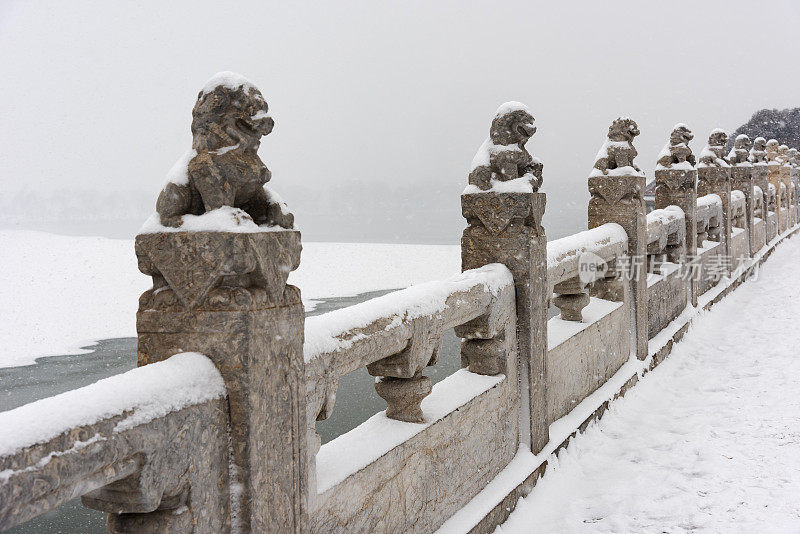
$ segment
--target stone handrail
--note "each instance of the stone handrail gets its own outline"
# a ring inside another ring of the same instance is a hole
[[[740,228],[746,228],[747,223],[746,220],[746,202],[744,193],[738,190],[733,190],[731,193],[731,218],[734,226]]]
[[[172,531],[186,531],[191,524],[204,533],[228,529],[227,432],[227,415],[224,384],[216,368],[204,355],[185,353],[148,367],[136,369],[63,394],[38,401],[0,414],[0,426],[15,432],[4,432],[0,439],[0,529],[10,528],[70,499],[83,495],[84,504],[112,513],[110,526],[119,531],[146,530],[157,525],[168,525]]]
[[[717,194],[710,194],[697,199],[696,217],[697,225],[697,243],[699,248],[704,241],[710,239],[718,242],[720,235],[723,215],[722,202]]]
[[[663,262],[664,260],[674,263],[678,263],[685,252],[686,233],[685,216],[682,209],[676,206],[667,206],[669,207],[654,210],[647,215],[647,241],[648,269],[651,273],[657,270],[656,260]]]
[[[582,321],[582,309],[590,303],[589,296],[584,293],[584,288],[589,284],[613,275],[617,259],[627,253],[628,236],[620,224],[608,223],[598,227],[553,241],[547,243],[547,280],[549,291],[558,295],[552,301],[560,309],[562,319],[573,321]]]
[[[754,216],[760,219],[765,219],[764,206],[764,194],[761,188],[757,184],[754,188]]]
[[[490,339],[496,336],[513,312],[513,280],[505,265],[490,265],[466,272],[449,280],[422,284],[398,291],[349,307],[308,318],[306,322],[304,353],[309,413],[316,420],[326,420],[332,413],[338,379],[362,367],[373,368],[376,372],[393,368],[396,374],[413,376],[436,360],[439,341],[445,331],[481,318],[482,331],[476,331],[475,337]]]

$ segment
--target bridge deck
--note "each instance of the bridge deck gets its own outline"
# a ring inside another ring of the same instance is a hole
[[[670,532],[702,530],[714,532],[800,532],[800,384],[800,324],[800,239],[795,238],[778,247],[756,280],[743,285],[694,322],[690,330],[665,361],[567,447],[557,458],[550,457],[547,473],[498,531],[506,534],[520,532]]]

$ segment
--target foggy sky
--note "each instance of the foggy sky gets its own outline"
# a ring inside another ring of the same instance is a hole
[[[611,120],[625,114],[639,123],[638,162],[650,179],[657,155],[675,122],[686,122],[696,134],[692,149],[698,153],[714,126],[732,131],[758,109],[800,106],[800,71],[796,54],[800,47],[800,2],[674,1],[656,4],[647,2],[348,2],[330,2],[140,2],[0,2],[0,208],[36,219],[49,213],[63,218],[62,197],[78,219],[130,202],[130,210],[119,208],[120,218],[135,219],[152,208],[167,171],[190,145],[190,113],[200,87],[217,71],[232,70],[247,76],[262,90],[276,123],[274,133],[263,139],[260,154],[273,174],[271,185],[290,204],[307,239],[457,243],[462,226],[458,196],[465,185],[472,156],[487,135],[493,112],[503,101],[518,100],[529,105],[539,128],[527,149],[544,161],[544,191],[549,195],[545,224],[551,238],[585,228],[588,175]],[[86,233],[107,234],[102,225],[90,226]]]

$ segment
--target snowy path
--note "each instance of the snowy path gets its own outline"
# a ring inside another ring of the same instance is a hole
[[[800,532],[800,237],[779,246],[763,267],[758,281],[746,283],[697,319],[670,356],[583,434],[574,439],[557,459],[550,457],[547,473],[498,531],[506,534],[522,532],[551,533],[586,532],[717,532],[768,533]]]

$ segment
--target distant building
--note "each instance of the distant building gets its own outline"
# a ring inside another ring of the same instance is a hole
[[[655,192],[656,184],[655,179],[648,184],[646,186],[644,193],[644,198],[646,205],[646,209],[648,213],[655,209]]]

